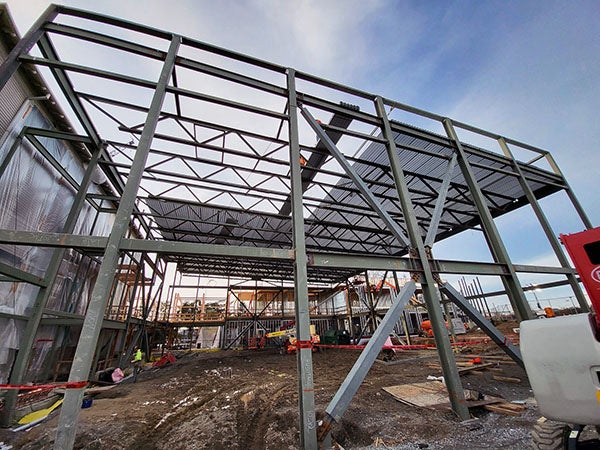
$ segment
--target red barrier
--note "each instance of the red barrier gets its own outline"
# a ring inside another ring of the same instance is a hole
[[[26,390],[49,389],[59,388],[74,389],[80,389],[86,387],[88,383],[87,381],[82,381],[78,382],[70,382],[53,384],[37,385],[18,385],[4,384],[0,384],[0,390]]]
[[[409,350],[432,349],[436,348],[434,344],[418,344],[414,345],[402,345],[382,346],[382,350]],[[326,348],[360,350],[364,349],[366,345],[342,345],[320,344],[314,344],[315,347]],[[481,339],[473,339],[459,342],[451,343],[452,347],[457,347],[470,345],[490,343],[493,342],[490,338],[485,338]],[[516,337],[508,336],[504,339],[507,341],[518,341]]]

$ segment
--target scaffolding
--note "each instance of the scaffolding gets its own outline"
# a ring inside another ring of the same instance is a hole
[[[317,433],[310,345],[300,345],[297,356],[301,448],[315,449],[328,433],[327,425],[340,418],[378,351],[377,345],[398,323],[408,302],[419,288],[430,319],[453,410],[462,419],[469,417],[443,317],[442,300],[453,301],[498,342],[501,337],[481,312],[441,277],[450,274],[499,277],[518,321],[534,317],[518,278],[519,273],[551,275],[571,287],[582,311],[589,310],[576,276],[538,200],[559,192],[565,192],[586,229],[592,227],[569,185],[548,151],[368,92],[162,30],[77,9],[51,5],[21,40],[4,38],[9,50],[0,68],[0,88],[8,88],[15,78],[40,72],[56,86],[54,94],[66,112],[50,108],[54,119],[44,126],[22,126],[16,139],[3,141],[2,176],[28,141],[68,180],[75,194],[62,223],[51,231],[17,224],[0,229],[0,242],[12,257],[25,248],[43,249],[49,254],[47,268],[37,274],[4,257],[0,266],[2,282],[41,288],[29,311],[2,313],[2,321],[25,323],[10,381],[16,384],[24,380],[36,334],[48,315],[59,315],[63,326],[81,326],[68,381],[86,381],[100,356],[109,357],[116,344],[102,334],[106,316],[125,320],[129,343],[147,335],[147,326],[166,313],[163,291],[167,267],[198,276],[243,278],[290,285],[293,298],[282,311],[285,321],[292,311],[299,343],[310,342],[311,293],[314,287],[337,287],[367,270],[387,273],[382,279],[407,278],[403,288],[396,280],[383,320],[375,319],[380,296],[366,295],[350,308],[361,330],[371,327],[372,339],[328,408],[325,424]],[[543,267],[512,263],[494,219],[526,205],[532,208],[559,261],[559,266]],[[59,268],[67,253],[94,261],[94,283],[85,303],[85,315],[68,316],[60,305],[49,310],[50,291],[60,281]],[[485,237],[493,262],[483,262],[435,259],[435,243],[468,230],[477,230]],[[72,449],[84,389],[68,389],[61,412],[55,448]],[[256,301],[249,320],[241,317],[223,332],[224,343],[234,345],[246,327],[272,328],[284,318],[260,317]],[[64,163],[48,154],[48,142],[58,142],[77,151],[86,168],[76,179]],[[436,126],[434,132],[394,119],[395,111]],[[106,224],[103,229],[76,226],[88,209],[98,217],[92,222]],[[459,138],[460,133],[485,145],[473,145]],[[505,351],[518,360],[518,350],[506,347]],[[123,333],[118,348],[125,349]]]

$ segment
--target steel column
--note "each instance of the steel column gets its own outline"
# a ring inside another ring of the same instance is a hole
[[[296,331],[298,341],[311,342],[308,295],[308,288],[307,259],[304,226],[302,197],[303,193],[302,184],[298,127],[297,102],[295,83],[295,72],[292,68],[286,71],[287,79],[288,94],[290,173],[292,225],[292,233],[293,247],[295,251],[294,272],[294,283]],[[317,443],[312,356],[312,348],[301,347],[297,349],[298,393],[300,416],[300,446],[305,449],[317,450]]]
[[[444,119],[443,125],[449,138],[454,142],[458,158],[459,165],[469,189],[471,195],[479,213],[486,240],[493,256],[495,261],[505,264],[510,274],[501,277],[503,283],[514,311],[519,321],[530,319],[534,317],[526,300],[507,251],[503,243],[488,206],[469,163],[467,157],[466,153],[457,135],[450,119]]]
[[[296,72],[292,69],[288,69],[286,73],[287,77],[290,151],[290,174],[292,217],[292,238],[295,252],[294,269],[294,287],[297,337],[299,341],[310,342],[310,315],[308,303],[308,273],[306,265],[306,245],[304,233],[304,217],[302,203],[302,173],[300,163],[300,145],[298,133],[298,105],[296,95]],[[305,449],[317,449],[317,436],[315,410],[315,399],[311,348],[297,348],[298,384],[298,400],[300,408],[300,446]]]
[[[134,209],[137,192],[142,176],[166,92],[167,86],[173,70],[178,49],[182,39],[180,36],[173,36],[150,108],[144,128],[116,215],[114,223],[95,285],[89,303],[69,378],[71,382],[87,380],[89,374],[106,304],[120,252],[119,245],[129,228],[131,214]],[[54,449],[59,450],[68,450],[73,448],[83,394],[83,389],[67,389],[61,411]]]
[[[5,156],[0,166],[0,178],[2,177],[9,165],[14,155],[21,144],[23,139],[24,131],[23,129],[20,134],[16,137],[11,147]]]
[[[532,208],[550,243],[560,263],[563,268],[572,268],[565,254],[562,249],[561,245],[548,220],[543,210],[531,188],[512,152],[503,138],[499,138],[498,141],[501,148],[507,157],[511,158],[514,169],[519,175],[519,181]],[[583,312],[589,312],[589,307],[584,295],[577,280],[576,274],[565,274]]]
[[[586,229],[590,229],[594,228],[591,222],[569,184],[551,154],[546,154],[546,158],[548,162],[556,174],[560,176],[563,182],[566,187],[566,192],[584,225],[585,225]]]
[[[9,380],[10,384],[22,384],[29,364],[37,331],[45,308],[52,292],[52,288],[59,272],[60,266],[66,249],[60,248],[54,250],[43,279],[43,287],[39,289],[33,305],[32,313],[28,320],[24,331],[21,336],[19,347]],[[75,228],[77,220],[85,202],[86,194],[97,164],[100,153],[99,147],[93,154],[87,168],[62,230],[66,233],[72,233]],[[9,426],[14,416],[14,408],[16,404],[18,391],[8,391],[4,411],[1,422],[5,426]]]
[[[405,336],[407,344],[411,346],[411,342],[410,333],[408,328],[408,324],[406,319],[406,315],[404,312],[401,314],[401,318]],[[398,277],[396,271],[393,271],[393,275],[395,286],[395,290],[396,296],[400,291],[399,282]]]
[[[463,420],[467,420],[470,416],[464,397],[464,393],[446,327],[444,322],[439,293],[436,288],[434,276],[430,265],[429,258],[423,242],[407,183],[396,147],[389,120],[381,97],[376,97],[375,105],[383,127],[383,134],[387,141],[386,147],[391,169],[413,249],[422,266],[421,285],[431,323],[445,381],[453,411]]]
[[[373,334],[377,328],[377,324],[375,312],[375,305],[368,276],[368,269],[365,273],[366,296],[367,302],[367,306],[369,311],[370,333]]]

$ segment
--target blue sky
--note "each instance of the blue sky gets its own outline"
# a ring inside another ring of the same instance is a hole
[[[288,1],[261,0],[251,1],[82,1],[64,1],[68,5],[116,16],[171,31],[327,78],[514,138],[551,151],[594,224],[600,224],[600,202],[597,183],[600,166],[598,112],[600,105],[600,34],[598,30],[600,1],[392,1],[388,0]],[[548,244],[527,209],[502,218],[498,223],[514,263],[553,263]],[[434,248],[436,255],[446,258],[490,259],[477,231]],[[556,233],[580,231],[584,227],[561,195],[542,202]],[[7,0],[9,7],[22,35],[50,2],[35,0]]]

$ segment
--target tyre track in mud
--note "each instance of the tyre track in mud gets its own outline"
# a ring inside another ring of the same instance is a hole
[[[252,449],[265,448],[266,444],[267,433],[272,423],[277,418],[277,413],[279,400],[291,387],[286,383],[282,383],[281,387],[275,388],[274,393],[272,386],[260,393],[255,395],[255,400],[250,399],[246,402],[242,401],[245,406],[238,408],[236,419],[239,433],[238,436],[238,445],[240,449]],[[249,402],[255,403],[250,407]]]

